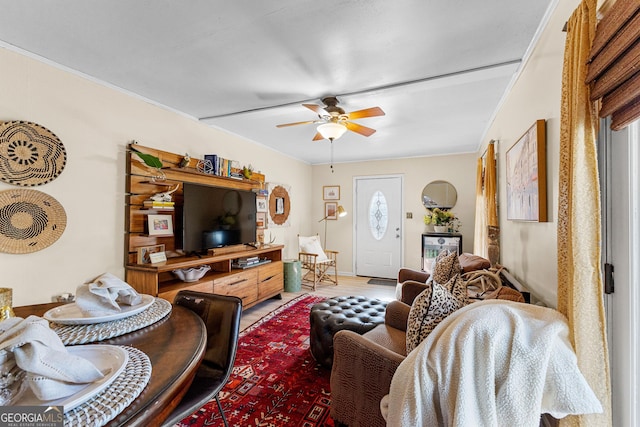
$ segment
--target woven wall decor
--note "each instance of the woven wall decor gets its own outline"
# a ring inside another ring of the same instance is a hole
[[[38,186],[50,182],[60,175],[66,164],[66,151],[62,143],[54,133],[40,125],[25,121],[10,121],[0,123],[0,180],[14,185],[25,186]]]
[[[57,241],[66,228],[66,214],[64,209],[56,199],[46,194],[36,190],[22,189],[0,191],[0,252],[19,254],[35,252],[44,249]]]

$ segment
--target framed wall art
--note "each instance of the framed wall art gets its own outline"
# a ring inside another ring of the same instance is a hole
[[[260,196],[256,197],[256,204],[257,212],[267,212],[268,210],[267,200],[266,197],[265,197]]]
[[[340,200],[340,186],[323,186],[323,199],[326,200]]]
[[[337,202],[325,202],[325,218],[323,219],[330,220],[337,220],[337,210],[338,206]]]
[[[526,132],[506,153],[507,209],[507,219],[514,221],[547,222],[546,167],[546,131],[545,120],[537,120]]]
[[[149,236],[173,236],[173,221],[171,215],[147,215],[148,223],[148,232]]]

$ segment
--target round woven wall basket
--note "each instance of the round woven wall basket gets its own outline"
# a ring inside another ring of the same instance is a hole
[[[43,249],[49,246],[59,239],[66,227],[66,213],[61,204],[54,198],[37,190],[23,189],[0,191],[0,252],[16,254],[32,253]]]
[[[40,125],[25,121],[0,122],[0,180],[15,185],[28,187],[42,185],[52,181],[60,175],[66,164],[66,151],[62,143],[54,133]]]

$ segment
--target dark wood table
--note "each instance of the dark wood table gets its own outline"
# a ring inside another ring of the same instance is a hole
[[[204,322],[193,312],[181,306],[173,306],[171,314],[154,324],[139,330],[114,338],[94,343],[129,346],[139,349],[149,357],[152,365],[152,374],[149,382],[140,395],[120,414],[107,425],[112,426],[159,426],[177,405],[192,382],[196,371],[203,359],[206,347],[206,328]],[[61,305],[60,303],[53,303],[19,307],[14,307],[15,314],[20,317],[26,317],[31,314],[41,316],[49,309]]]

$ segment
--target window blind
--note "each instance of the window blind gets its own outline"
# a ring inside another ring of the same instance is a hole
[[[601,100],[600,117],[612,116],[611,125],[612,130],[619,130],[640,117],[640,0],[617,0],[606,13],[598,24],[591,50],[586,79],[586,83],[591,85],[591,101]]]

